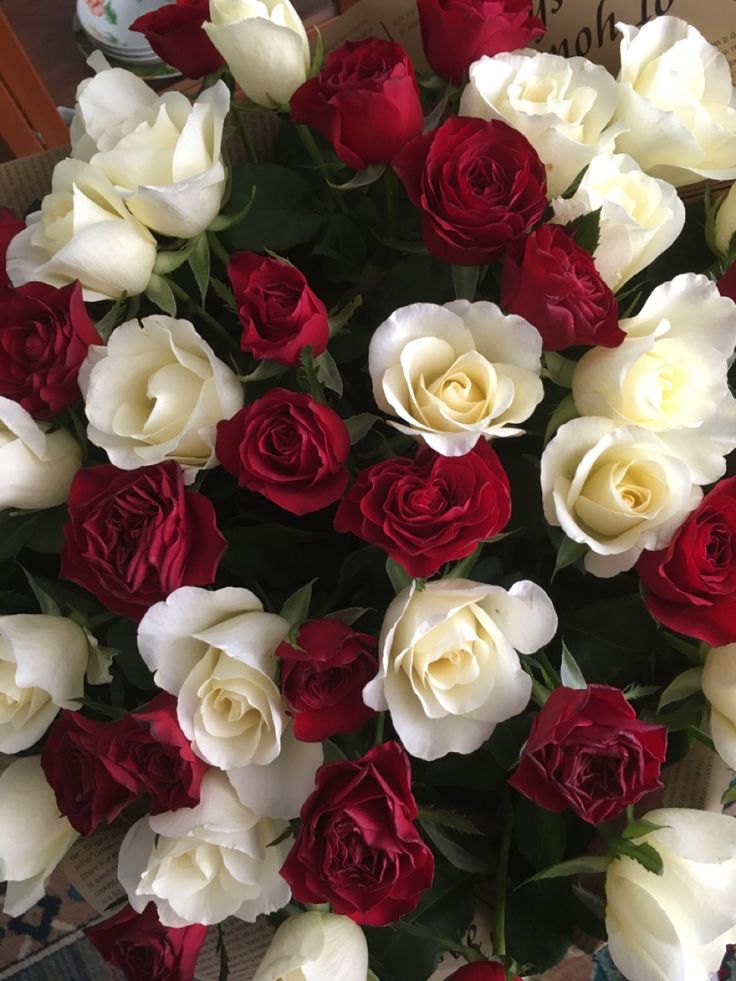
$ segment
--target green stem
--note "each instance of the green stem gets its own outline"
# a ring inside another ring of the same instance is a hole
[[[223,264],[227,268],[230,261],[230,256],[219,240],[218,235],[214,232],[209,232],[207,235],[208,240],[211,250]]]
[[[493,934],[493,943],[494,953],[499,956],[506,955],[506,939],[505,934],[508,867],[513,826],[513,812],[510,800],[506,797],[502,806],[504,821],[503,833],[501,842],[496,880],[495,913],[495,920]]]
[[[245,116],[236,111],[235,113],[237,121],[239,134],[243,143],[251,163],[259,163],[259,157],[245,120]]]
[[[376,723],[374,741],[374,745],[379,745],[383,742],[384,738],[385,716],[385,712],[379,712],[376,717]]]
[[[297,124],[296,129],[305,148],[310,158],[326,179],[328,175],[328,169],[320,150],[308,126],[301,124]],[[348,208],[341,192],[331,186],[326,180],[327,185],[337,206],[344,214],[348,214]]]
[[[477,948],[443,939],[441,945],[441,949],[444,950],[462,955],[469,963],[486,961],[489,959]]]
[[[311,350],[308,346],[302,351],[301,358],[301,365],[305,375],[309,391],[315,400],[323,404],[327,404],[327,401],[322,384],[318,379]]]
[[[391,166],[387,166],[384,172],[384,185],[386,200],[387,234],[389,238],[397,240],[399,236],[398,207],[399,199],[398,193],[399,189],[397,176]]]
[[[199,318],[207,324],[218,336],[222,340],[234,351],[239,351],[239,346],[235,338],[230,335],[226,328],[202,307],[194,301],[187,292],[171,279],[166,278],[167,283],[175,297],[180,300],[191,304]]]

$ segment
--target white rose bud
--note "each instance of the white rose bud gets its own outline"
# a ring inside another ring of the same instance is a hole
[[[428,582],[424,590],[417,590],[415,582],[398,594],[387,610],[379,642],[379,673],[363,690],[364,702],[377,711],[389,710],[397,733],[410,755],[428,761],[452,752],[471,754],[490,737],[497,724],[525,710],[531,693],[531,678],[522,669],[517,651],[529,655],[551,640],[557,630],[557,617],[548,595],[531,581],[518,582],[509,590],[461,579],[445,579]]]
[[[138,641],[141,654],[158,686],[178,697],[178,720],[195,753],[212,765],[228,771],[241,800],[260,814],[276,817],[294,817],[313,788],[315,773],[322,761],[321,744],[297,742],[276,681],[277,662],[274,651],[290,630],[287,620],[263,611],[262,603],[247,589],[229,588],[213,591],[185,586],[148,610],[140,623]]]
[[[32,510],[54,507],[67,501],[73,476],[81,466],[81,448],[66,430],[60,429],[49,432],[50,424],[36,422],[21,405],[7,398],[0,397],[0,467],[3,471],[0,486],[0,509],[13,508]]]
[[[369,349],[369,365],[375,401],[381,410],[398,416],[401,422],[391,422],[396,429],[422,440],[445,457],[463,455],[471,450],[479,438],[514,436],[524,432],[516,425],[528,419],[545,394],[540,376],[542,343],[540,333],[522,317],[504,315],[494,303],[459,300],[441,306],[423,302],[398,309],[374,332]]]
[[[621,44],[620,98],[616,121],[625,127],[616,142],[617,151],[632,155],[646,172],[680,187],[706,178],[728,180],[736,177],[736,104],[728,59],[684,20],[669,16],[655,17],[640,28],[624,24],[616,24],[623,36]]]
[[[283,981],[288,978],[297,981],[365,981],[368,970],[368,952],[366,939],[361,928],[347,917],[316,911],[311,911],[288,918],[277,930],[269,948],[252,981]]]
[[[720,202],[715,218],[714,235],[715,246],[721,254],[726,254],[730,243],[736,232],[736,182]]]
[[[606,880],[606,927],[610,954],[615,964],[625,977],[640,981],[709,981],[721,964],[727,944],[736,941],[736,821],[728,815],[683,808],[664,808],[645,814],[644,819],[663,826],[641,839],[656,849],[663,861],[663,875],[651,873],[630,857],[615,858],[609,865]]]
[[[607,70],[581,57],[568,57],[526,50],[500,53],[492,57],[484,56],[470,66],[470,81],[463,93],[460,104],[460,115],[505,121],[528,139],[546,165],[549,197],[561,195],[596,154],[613,152],[615,139],[622,126],[611,126],[618,101],[618,85]]]
[[[6,916],[15,917],[22,915],[43,897],[46,880],[77,838],[77,834],[65,816],[60,816],[54,792],[47,781],[42,769],[39,755],[14,760],[0,775],[0,881],[8,881],[3,910]]]
[[[13,285],[18,286],[30,281],[42,281],[58,288],[79,279],[83,289],[84,299],[88,301],[116,299],[124,294],[139,295],[148,287],[156,256],[156,242],[150,231],[133,217],[110,182],[98,169],[83,161],[69,158],[57,163],[52,176],[52,191],[43,198],[40,211],[28,215],[26,228],[11,241],[7,251],[7,273]]]
[[[112,463],[122,469],[132,469],[169,460],[180,463],[189,482],[197,470],[217,466],[214,449],[217,422],[234,415],[244,404],[243,388],[232,370],[217,358],[211,347],[197,332],[190,322],[163,315],[155,315],[124,323],[113,332],[107,346],[91,346],[78,376],[89,424],[88,433],[90,441],[105,449]]]
[[[705,659],[701,681],[702,690],[711,706],[711,734],[718,754],[728,765],[731,769],[736,769],[736,643],[710,649]]]
[[[704,484],[716,481],[726,470],[725,456],[736,447],[736,403],[728,384],[728,363],[736,345],[736,303],[720,294],[715,284],[702,275],[684,274],[654,289],[638,316],[619,322],[628,337],[615,349],[593,348],[582,357],[573,372],[572,393],[580,415],[603,416],[623,426],[633,424],[658,432],[671,449],[689,465],[694,482]]]
[[[19,614],[0,617],[0,753],[17,753],[30,747],[44,734],[60,709],[79,709],[78,700],[84,693],[84,678],[87,667],[89,650],[85,630],[69,618],[42,614]]]
[[[197,806],[143,818],[129,830],[120,848],[118,877],[134,910],[141,913],[149,902],[155,902],[161,923],[170,927],[181,927],[194,923],[213,925],[232,915],[251,923],[260,915],[278,910],[290,900],[290,889],[279,873],[290,847],[289,841],[271,845],[285,830],[286,822],[260,818],[239,802],[225,774],[211,769],[202,780],[200,802]]]
[[[574,195],[568,199],[557,198],[552,203],[554,214],[552,222],[566,224],[583,215],[600,209],[600,238],[593,256],[602,278],[616,292],[630,279],[645,268],[677,239],[685,224],[685,208],[672,185],[644,174],[633,159],[623,154],[610,156],[601,155],[593,159]]]
[[[665,546],[689,512],[695,508],[702,496],[702,490],[693,483],[689,468],[656,433],[634,426],[619,428],[611,420],[598,417],[581,417],[564,424],[544,450],[541,462],[541,485],[545,518],[551,525],[561,527],[569,538],[590,547],[585,559],[586,570],[599,577],[610,577],[632,568],[643,549],[658,550]]]
[[[268,109],[288,104],[293,94],[307,79],[311,60],[309,44],[303,23],[289,0],[210,0],[210,21],[202,26],[227,63],[238,84],[252,101]]]

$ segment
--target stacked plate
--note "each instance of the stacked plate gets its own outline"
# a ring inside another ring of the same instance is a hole
[[[117,61],[127,64],[143,66],[161,64],[142,34],[129,31],[128,26],[141,15],[164,6],[172,0],[77,0],[77,17],[82,28],[96,47]]]

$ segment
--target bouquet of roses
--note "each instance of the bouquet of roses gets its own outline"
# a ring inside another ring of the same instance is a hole
[[[668,769],[701,742],[736,769],[736,479],[726,469],[736,442],[736,402],[728,383],[736,342],[736,190],[713,201],[708,189],[686,208],[678,188],[736,178],[736,99],[727,60],[687,23],[668,16],[621,26],[621,73],[529,47],[544,31],[527,0],[416,0],[427,72],[389,38],[350,39],[325,55],[286,0],[178,0],[136,23],[166,60],[203,83],[194,100],[177,90],[158,95],[134,75],[91,58],[96,75],[79,85],[70,156],[55,166],[51,191],[23,222],[6,211],[0,225],[0,528],[0,877],[7,881],[4,911],[17,916],[41,898],[46,878],[76,840],[112,823],[123,829],[118,876],[129,903],[88,933],[106,959],[131,979],[192,979],[208,926],[267,917],[275,932],[256,981],[426,981],[439,966],[457,981],[499,981],[550,969],[581,932],[602,943],[628,981],[708,981],[736,936],[736,821],[723,813],[662,805]],[[221,978],[228,977],[227,945],[220,933]]]

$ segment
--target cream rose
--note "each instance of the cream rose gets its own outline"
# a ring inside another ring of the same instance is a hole
[[[616,25],[623,36],[620,47],[621,67],[619,75],[620,95],[616,121],[624,127],[616,142],[616,149],[633,157],[646,172],[680,186],[707,178],[723,180],[736,178],[736,103],[728,59],[685,21],[669,16],[655,17],[640,28],[624,24]]]
[[[288,103],[296,89],[306,81],[310,68],[310,48],[303,22],[289,0],[210,0],[210,22],[203,25],[211,41],[222,55],[239,85],[251,100],[267,108],[274,108]]]
[[[43,614],[0,615],[0,753],[17,753],[30,747],[43,735],[61,708],[78,709],[80,704],[76,700],[84,694],[84,679],[88,661],[88,643],[85,631],[71,619]]]
[[[156,243],[149,230],[133,217],[108,179],[96,168],[80,160],[66,159],[56,165],[52,177],[52,191],[43,198],[40,211],[28,215],[26,228],[11,241],[7,253],[7,273],[13,285],[18,286],[30,281],[42,281],[58,288],[79,279],[83,289],[84,299],[88,301],[115,299],[123,294],[138,295],[148,286],[156,256]]]
[[[214,445],[217,423],[234,415],[244,404],[243,389],[234,372],[219,359],[189,321],[176,319],[160,314],[126,322],[115,330],[106,346],[92,346],[80,370],[79,383],[85,403],[89,440],[104,449],[115,466],[127,470],[172,459],[181,464],[188,480],[198,470],[215,466]]]
[[[0,775],[0,881],[8,881],[4,904],[4,914],[11,917],[19,917],[43,897],[46,880],[78,836],[66,818],[60,815],[53,790],[48,783],[42,769],[39,755],[14,760]]]
[[[379,642],[379,673],[363,690],[364,702],[378,711],[389,710],[397,733],[410,755],[430,761],[451,752],[472,753],[490,736],[497,724],[523,711],[529,700],[532,679],[522,669],[517,651],[529,655],[551,640],[557,628],[557,617],[547,593],[529,581],[518,582],[509,590],[461,579],[444,579],[428,582],[424,590],[418,590],[414,582],[396,597],[386,612]]]
[[[718,754],[732,769],[736,769],[736,643],[710,649],[705,660],[701,680],[702,690],[711,706],[711,734]]]
[[[736,303],[720,295],[716,285],[704,276],[686,273],[654,289],[638,316],[620,322],[628,337],[615,349],[593,348],[582,357],[573,372],[572,391],[579,414],[611,418],[617,425],[636,425],[658,432],[671,449],[689,465],[694,482],[704,484],[716,481],[726,470],[725,456],[736,446],[736,403],[728,384],[728,364],[736,346]]]
[[[160,687],[178,697],[178,720],[197,755],[212,765],[227,771],[242,801],[262,814],[274,817],[294,817],[313,788],[315,772],[322,761],[321,745],[296,741],[276,680],[277,663],[274,652],[291,627],[281,616],[265,613],[259,600],[247,589],[226,588],[214,591],[185,586],[148,610],[140,624],[138,638],[140,652]]]
[[[252,981],[365,981],[368,970],[368,952],[366,939],[361,928],[347,917],[314,910],[288,918],[277,930],[270,946]]]
[[[723,256],[727,253],[732,239],[736,233],[736,183],[731,186],[728,192],[719,203],[714,226],[714,244]]]
[[[271,845],[286,828],[285,822],[261,818],[239,802],[225,775],[212,769],[203,777],[200,805],[141,819],[129,831],[120,848],[118,877],[134,910],[141,912],[150,901],[156,904],[160,920],[165,926],[178,927],[193,923],[216,924],[231,915],[249,921],[283,907],[290,899],[290,889],[278,873],[291,845],[287,842]]]
[[[538,331],[521,317],[504,315],[495,304],[483,301],[472,303],[460,299],[442,306],[423,302],[398,309],[375,331],[369,346],[369,365],[375,401],[381,410],[397,415],[402,422],[391,422],[396,429],[421,439],[440,454],[453,457],[469,452],[480,437],[513,436],[524,432],[517,425],[529,417],[544,395],[540,374],[542,342]]]
[[[721,965],[727,943],[736,942],[736,820],[724,814],[680,808],[664,808],[644,815],[645,819],[663,826],[647,835],[644,840],[655,848],[663,860],[663,874],[657,876],[629,857],[616,858],[609,866],[606,879],[606,926],[611,957],[623,975],[636,981],[708,981]]]
[[[66,430],[60,429],[49,432],[50,424],[36,422],[20,404],[0,396],[0,465],[2,476],[0,487],[0,508],[39,509],[54,507],[66,502],[73,477],[81,465],[81,448]]]
[[[597,576],[610,577],[631,568],[644,549],[655,550],[663,548],[687,515],[699,502],[703,491],[693,483],[689,468],[657,434],[637,426],[618,428],[611,420],[598,417],[581,417],[564,424],[544,450],[541,462],[541,484],[545,518],[551,525],[561,527],[569,538],[590,547],[585,559],[586,570]]]
[[[77,138],[74,155],[90,156],[90,162],[107,177],[124,200],[128,209],[142,224],[162,235],[185,238],[194,237],[205,229],[219,212],[226,181],[226,175],[221,153],[223,126],[230,107],[230,94],[222,80],[200,94],[193,105],[182,92],[169,92],[159,97],[131,73],[109,67],[103,59],[97,75],[80,83],[73,133]]]
[[[615,138],[622,127],[611,124],[618,102],[618,85],[607,70],[581,57],[569,58],[525,49],[482,58],[470,66],[470,81],[463,93],[460,104],[460,115],[502,120],[527,137],[546,166],[549,196],[561,195],[596,154],[612,154]]]
[[[569,199],[558,198],[552,202],[554,214],[553,222],[566,224],[583,215],[600,209],[600,237],[594,256],[596,266],[605,281],[615,292],[674,243],[682,230],[685,220],[685,207],[671,184],[646,175],[631,157],[621,154],[611,156],[601,155],[592,160],[575,194]]]

